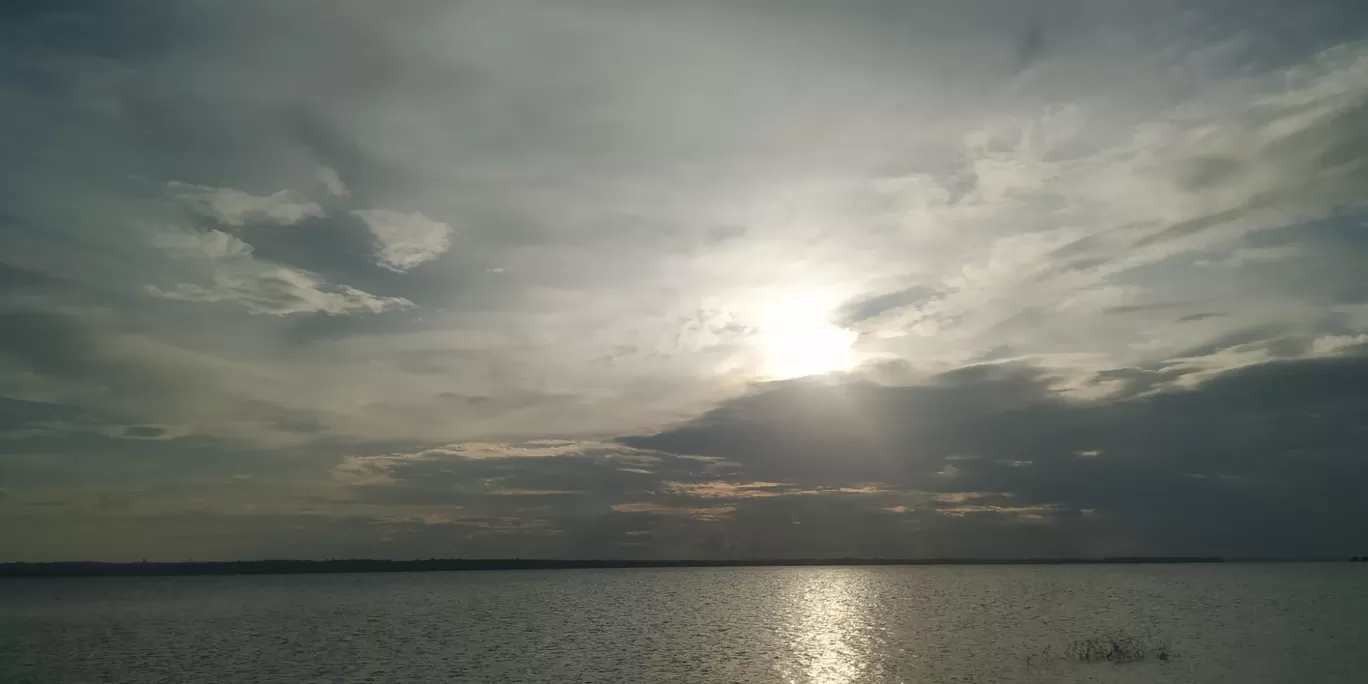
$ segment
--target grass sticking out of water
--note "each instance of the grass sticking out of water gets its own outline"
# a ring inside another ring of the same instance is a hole
[[[1110,634],[1075,640],[1060,649],[1048,647],[1027,657],[1027,665],[1040,665],[1052,663],[1110,663],[1119,665],[1151,661],[1167,661],[1174,657],[1170,644],[1166,641],[1150,635],[1141,636],[1120,634]]]

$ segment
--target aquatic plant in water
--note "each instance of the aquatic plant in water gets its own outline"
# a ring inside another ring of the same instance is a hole
[[[1169,661],[1174,654],[1168,641],[1148,635],[1107,634],[1072,641],[1062,648],[1048,647],[1027,657],[1028,665],[1065,662],[1074,663],[1098,663],[1127,664],[1148,661]]]

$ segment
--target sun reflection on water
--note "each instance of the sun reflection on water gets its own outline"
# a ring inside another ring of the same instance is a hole
[[[789,626],[791,661],[779,665],[785,680],[791,684],[848,684],[874,680],[876,665],[871,659],[871,635],[874,630],[868,591],[863,573],[859,569],[833,568],[815,572],[805,572],[794,576],[790,595]]]

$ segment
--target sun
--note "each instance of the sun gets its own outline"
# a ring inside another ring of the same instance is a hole
[[[762,307],[758,329],[759,350],[762,357],[762,373],[770,379],[781,380],[846,371],[855,365],[853,346],[857,336],[855,332],[835,325],[830,320],[832,310],[825,297],[809,294],[785,296]]]

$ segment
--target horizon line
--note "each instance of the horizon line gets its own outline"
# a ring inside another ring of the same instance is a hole
[[[1267,557],[1229,558],[1221,556],[1111,556],[1107,557],[1031,557],[1009,558],[953,557],[918,558],[842,557],[800,558],[688,559],[457,558],[392,559],[366,558],[149,561],[17,561],[0,563],[0,577],[224,575],[247,574],[316,574],[341,573],[461,571],[739,567],[996,565],[1196,564],[1280,562],[1348,562],[1358,557]]]

